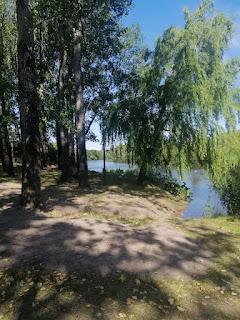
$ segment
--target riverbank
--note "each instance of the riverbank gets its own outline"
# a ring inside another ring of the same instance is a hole
[[[185,190],[177,186],[169,187],[169,191],[164,190],[160,185],[149,183],[140,186],[136,184],[137,177],[133,173],[113,172],[106,174],[105,179],[101,173],[90,173],[90,189],[79,189],[77,180],[70,183],[60,183],[60,173],[56,170],[45,171],[45,169],[42,173],[42,205],[41,214],[50,217],[79,218],[79,217],[108,218],[117,220],[124,222],[124,219],[135,220],[145,219],[150,220],[158,219],[164,216],[173,216],[180,215],[184,210],[187,202]],[[0,192],[2,193],[2,201],[0,199],[1,211],[6,210],[17,204],[20,193],[20,182],[16,176],[14,179],[2,179]]]
[[[1,229],[0,250],[0,319],[77,319],[84,320],[109,319],[150,320],[221,319],[238,320],[240,316],[239,308],[240,296],[240,222],[229,218],[184,220],[179,217],[186,204],[181,196],[175,196],[155,185],[136,186],[133,176],[118,175],[110,174],[104,184],[101,175],[91,174],[91,190],[79,190],[76,183],[66,184],[58,184],[59,175],[58,171],[46,172],[42,173],[43,193],[43,210],[36,212],[23,211],[17,205],[21,185],[18,180],[3,179],[0,184],[0,223]]]

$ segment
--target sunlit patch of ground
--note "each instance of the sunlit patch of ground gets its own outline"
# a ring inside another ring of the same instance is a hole
[[[143,225],[155,218],[160,219],[164,216],[173,216],[181,214],[184,210],[186,203],[184,196],[176,197],[165,191],[160,186],[147,184],[142,186],[137,186],[136,181],[136,177],[113,174],[107,174],[106,181],[104,182],[101,174],[90,174],[90,189],[79,189],[77,181],[64,184],[60,183],[60,175],[58,171],[54,169],[52,170],[43,170],[41,179],[42,183],[42,214],[52,217],[80,218],[88,216],[109,219],[112,215],[113,220],[125,223],[129,222],[130,224],[138,226]],[[13,178],[4,177],[0,179],[0,210],[5,210],[15,204],[19,204],[20,187],[19,173]]]
[[[0,320],[20,319],[35,320],[55,319],[104,320],[126,319],[139,320],[207,320],[240,320],[240,220],[227,218],[184,220],[177,218],[178,210],[184,206],[184,200],[174,197],[155,186],[146,186],[142,188],[129,184],[123,179],[116,183],[115,177],[109,177],[108,184],[103,184],[99,176],[92,177],[92,190],[79,190],[76,183],[62,185],[58,183],[59,175],[55,170],[53,175],[47,171],[43,175],[43,187],[44,211],[36,213],[23,212],[17,207],[12,207],[21,192],[19,182],[6,179],[0,181],[1,203],[0,226],[0,258],[3,266],[0,272]],[[133,203],[132,208],[138,204],[151,212],[155,209],[159,214],[139,217],[131,213],[130,198]],[[119,198],[123,199],[121,214],[114,213],[107,205],[107,200],[120,205]],[[42,262],[30,263],[29,259],[34,255],[44,258]],[[112,262],[113,269],[99,268]],[[82,255],[86,264],[84,269],[80,264]],[[98,206],[103,206],[106,210],[94,210]],[[96,261],[96,268],[85,267],[89,265],[93,266]],[[71,270],[74,263],[76,268]],[[130,271],[118,270],[122,268]],[[61,263],[63,268],[59,269]]]
[[[137,227],[142,227],[147,226],[154,222],[154,219],[149,217],[141,218],[130,218],[119,215],[115,215],[98,212],[91,211],[91,210],[84,212],[77,212],[67,213],[63,211],[54,211],[54,210],[48,213],[49,218],[50,217],[56,218],[56,217],[60,218],[61,217],[67,219],[78,219],[83,218],[102,219],[115,222],[116,222]]]

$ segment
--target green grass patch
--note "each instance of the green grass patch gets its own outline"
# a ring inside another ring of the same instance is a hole
[[[184,232],[191,239],[201,247],[209,250],[215,254],[215,262],[209,269],[204,279],[204,281],[208,284],[216,285],[223,295],[228,291],[233,293],[234,291],[240,292],[240,219],[234,219],[230,217],[218,217],[214,218],[208,218],[187,220],[179,219],[172,219],[171,221],[179,230]]]
[[[119,319],[138,320],[164,320],[211,319],[238,320],[240,315],[239,306],[239,299],[240,291],[235,287],[229,290],[222,288],[205,279],[197,280],[154,279],[151,275],[139,276],[122,272],[104,275],[92,271],[84,272],[64,272],[47,270],[43,265],[36,264],[18,269],[7,270],[0,272],[0,319],[8,320],[13,319],[44,320],[52,319],[109,320]]]
[[[175,226],[183,231],[190,233],[194,236],[195,234],[197,237],[197,232],[196,234],[195,229],[201,229],[207,233],[218,232],[229,233],[233,235],[240,236],[240,219],[227,216],[219,216],[217,217],[210,217],[195,219],[185,219],[174,218],[170,220]]]
[[[154,219],[149,217],[141,218],[136,218],[124,217],[120,215],[117,215],[104,213],[92,211],[78,212],[71,213],[56,211],[55,210],[50,212],[47,215],[50,217],[55,217],[53,218],[59,217],[63,217],[67,219],[73,219],[90,218],[94,219],[107,220],[113,222],[118,222],[127,225],[129,225],[137,227],[143,227],[148,225],[154,221]]]

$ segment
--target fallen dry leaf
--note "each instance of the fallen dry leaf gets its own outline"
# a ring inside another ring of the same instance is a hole
[[[180,306],[177,306],[177,308],[180,312],[184,312],[186,310]]]

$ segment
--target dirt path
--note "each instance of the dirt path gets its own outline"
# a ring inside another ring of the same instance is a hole
[[[82,268],[92,268],[104,273],[120,270],[136,273],[154,273],[159,276],[166,275],[183,278],[196,276],[204,272],[214,258],[213,254],[203,248],[168,224],[156,225],[142,229],[135,228],[117,223],[90,219],[78,219],[70,220],[51,218],[20,213],[15,210],[4,213],[0,220],[1,236],[0,244],[1,268],[10,267],[29,262],[36,261],[44,262],[50,268],[59,268],[69,272]]]
[[[88,195],[88,202],[101,208],[109,213],[116,214],[116,205],[120,214],[135,217],[140,209],[143,217],[147,211],[149,216],[157,218],[154,223],[144,228],[137,228],[101,219],[78,219],[50,218],[46,216],[46,211],[32,214],[24,211],[17,207],[12,207],[15,198],[19,191],[19,184],[1,184],[2,205],[0,216],[0,269],[34,261],[44,262],[49,268],[59,268],[67,271],[77,270],[81,268],[93,268],[103,273],[114,272],[119,270],[142,274],[149,273],[159,276],[167,275],[177,277],[192,277],[204,273],[214,259],[214,255],[199,244],[182,233],[176,230],[174,226],[170,225],[167,221],[169,211],[166,202],[163,206],[164,199],[153,198],[149,199],[129,194],[124,196],[119,193],[114,197],[113,191],[108,191],[108,200],[111,199],[111,204],[107,207],[104,203],[107,196],[105,192],[99,195],[95,195],[92,201]],[[71,191],[65,187],[57,190],[53,187],[51,194],[47,193],[46,207],[50,205],[52,211],[62,207],[62,211],[69,212],[70,208],[76,212],[82,210],[83,198],[67,194]],[[61,202],[56,199],[62,198]],[[61,198],[64,193],[65,197]]]

